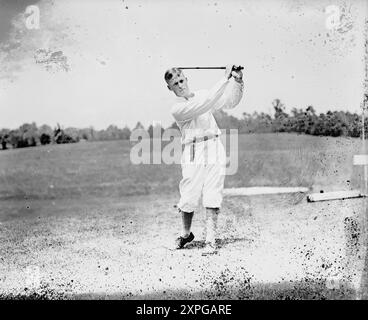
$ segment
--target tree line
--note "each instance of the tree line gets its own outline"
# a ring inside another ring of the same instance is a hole
[[[117,140],[126,139],[130,139],[131,130],[127,127],[121,129],[114,125],[110,125],[106,130],[96,130],[92,127],[80,129],[71,127],[64,129],[61,128],[59,124],[54,128],[52,128],[48,125],[43,125],[39,127],[34,123],[25,123],[15,130],[5,129],[0,129],[0,142],[3,150],[10,148],[17,148],[30,147],[40,145],[55,144],[74,143],[82,141]]]
[[[362,127],[361,115],[347,111],[329,111],[317,114],[313,106],[309,106],[305,108],[292,108],[289,115],[285,110],[285,106],[280,99],[275,99],[272,103],[275,114],[271,115],[263,112],[243,113],[241,119],[227,114],[222,110],[214,114],[220,128],[231,128],[238,129],[240,133],[273,133],[282,132],[297,133],[321,136],[331,136],[336,137],[340,136],[357,137],[361,137]],[[365,125],[365,130],[367,133],[368,124],[366,120]]]
[[[352,113],[347,111],[331,111],[317,114],[313,106],[298,109],[292,108],[290,114],[285,111],[285,106],[280,99],[276,99],[272,102],[274,112],[272,115],[262,112],[253,112],[252,114],[244,112],[240,118],[228,114],[221,110],[214,114],[220,128],[223,129],[238,129],[239,133],[243,134],[256,133],[272,133],[283,132],[307,134],[321,136],[331,136],[335,137],[339,136],[360,137],[362,130],[361,116],[356,113]],[[39,127],[34,123],[27,123],[14,130],[4,129],[0,129],[0,141],[2,149],[28,147],[53,143],[59,144],[64,143],[73,143],[84,141],[123,140],[129,140],[131,132],[130,127],[119,128],[115,125],[110,125],[107,129],[101,130],[96,130],[92,127],[80,129],[76,128],[70,128],[62,129],[59,124],[54,128],[47,125],[43,125]],[[147,130],[151,138],[153,136],[153,125],[149,125]],[[141,122],[137,122],[136,126],[132,129],[145,129]],[[169,128],[178,128],[174,121]],[[365,130],[368,130],[368,121],[365,122]],[[165,130],[161,126],[161,131]]]

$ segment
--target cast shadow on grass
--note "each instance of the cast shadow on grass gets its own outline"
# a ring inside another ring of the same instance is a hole
[[[244,237],[240,238],[232,238],[216,239],[216,243],[218,248],[220,249],[224,247],[229,244],[232,244],[238,242],[245,241],[249,242],[254,240]],[[204,240],[199,240],[197,241],[193,241],[185,246],[183,249],[188,249],[186,250],[193,249],[201,249],[205,247],[206,245]]]

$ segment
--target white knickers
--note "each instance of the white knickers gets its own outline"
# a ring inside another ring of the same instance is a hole
[[[193,143],[185,145],[181,160],[182,172],[183,177],[179,185],[181,198],[178,204],[178,208],[185,212],[193,212],[197,207],[203,191],[203,206],[211,208],[220,208],[222,201],[222,195],[224,184],[226,165],[226,154],[222,143],[219,137],[195,143],[193,151]]]

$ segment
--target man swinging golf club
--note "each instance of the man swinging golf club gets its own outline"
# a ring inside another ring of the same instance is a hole
[[[181,132],[181,141],[184,147],[181,160],[182,172],[182,179],[179,184],[180,194],[180,199],[177,205],[182,217],[183,228],[182,235],[176,239],[176,248],[180,249],[195,238],[191,231],[192,217],[202,194],[203,205],[206,209],[206,253],[216,253],[216,233],[219,210],[221,206],[226,166],[226,153],[219,137],[221,132],[212,113],[217,110],[234,108],[241,100],[243,93],[242,67],[234,65],[228,65],[225,69],[225,74],[215,86],[208,90],[190,91],[187,80],[181,68],[172,68],[167,70],[164,77],[166,81],[168,89],[174,92],[177,97],[177,101],[171,110],[173,116]]]

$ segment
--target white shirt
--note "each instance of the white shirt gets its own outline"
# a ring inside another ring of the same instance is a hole
[[[221,132],[212,113],[215,111],[222,109],[232,109],[239,103],[242,97],[244,84],[236,81],[232,78],[229,80],[224,77],[212,89],[195,91],[193,97],[186,99],[178,96],[177,101],[171,110],[171,112],[181,132],[182,136],[181,140],[183,144],[193,141],[194,137],[212,136],[218,134],[220,136]]]

